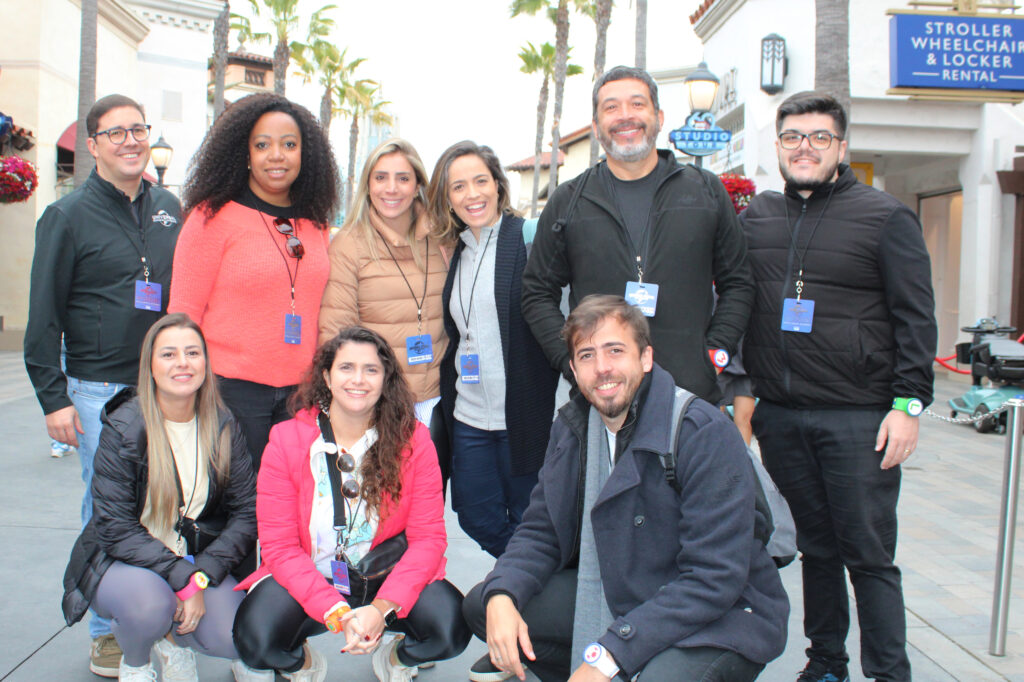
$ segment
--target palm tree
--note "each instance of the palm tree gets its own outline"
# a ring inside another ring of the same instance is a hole
[[[223,112],[224,106],[225,77],[227,62],[230,21],[230,2],[226,0],[223,3],[223,9],[217,17],[214,24],[214,51],[213,55],[214,73],[214,121]]]
[[[237,22],[231,27],[239,31],[239,42],[265,42],[275,38],[276,42],[273,59],[274,93],[285,96],[287,71],[292,52],[300,43],[295,41],[289,42],[289,37],[299,25],[300,17],[298,10],[299,0],[249,0],[254,17],[261,17],[261,6],[269,12],[268,20],[272,28],[273,35],[269,32],[254,32],[250,18],[237,15],[233,15]],[[335,9],[336,5],[326,5],[317,10],[311,16],[309,35],[322,38],[327,36],[335,21],[323,15],[329,11]]]
[[[815,89],[829,94],[836,98],[849,114],[850,105],[849,50],[849,0],[815,0],[816,19],[815,42]]]
[[[368,123],[375,125],[389,125],[393,123],[393,118],[384,108],[392,103],[389,101],[381,100],[376,96],[380,86],[374,81],[367,79],[361,79],[338,91],[338,100],[344,102],[343,113],[351,119],[349,142],[349,151],[345,203],[346,209],[351,204],[355,174],[355,166],[359,132],[359,121],[365,117]]]
[[[611,18],[613,0],[593,0],[586,13],[594,19],[596,27],[596,37],[594,61],[594,77],[595,81],[602,75],[605,69],[607,38],[607,33]],[[597,136],[591,135],[590,140],[590,152],[589,165],[592,166],[597,162],[599,150]]]
[[[512,0],[511,13],[513,17],[523,13],[533,15],[542,10],[546,10],[549,17],[553,19],[556,27],[555,62],[553,77],[555,89],[552,122],[552,149],[556,160],[550,165],[548,197],[552,195],[557,184],[557,154],[560,137],[560,119],[562,110],[565,80],[567,73],[568,60],[569,14],[568,0]],[[572,0],[577,9],[581,9],[587,4],[588,0]]]
[[[319,120],[325,136],[329,136],[329,130],[332,119],[343,103],[336,103],[336,93],[339,87],[343,91],[350,85],[349,81],[355,70],[366,58],[356,58],[346,63],[346,50],[340,50],[333,43],[323,40],[316,40],[309,44],[298,45],[294,53],[294,58],[299,67],[299,72],[306,84],[316,78],[323,89],[320,106]]]
[[[538,101],[535,146],[533,184],[531,202],[531,216],[536,217],[539,191],[544,126],[549,94],[549,82],[554,73],[555,57],[555,48],[549,43],[544,43],[539,51],[533,44],[528,42],[518,55],[522,61],[521,71],[528,74],[541,73],[543,78]],[[583,72],[583,67],[570,63],[567,67],[567,75],[572,76]],[[557,150],[552,151],[551,166],[557,166]]]
[[[642,69],[646,69],[646,58],[647,40],[646,36],[647,22],[647,0],[637,0],[636,15],[635,42],[635,67]]]
[[[74,160],[73,183],[76,188],[88,178],[94,164],[92,157],[88,150],[87,141],[86,117],[95,100],[97,40],[98,0],[82,0],[81,7],[80,58],[79,81],[78,116],[76,127],[76,139]]]

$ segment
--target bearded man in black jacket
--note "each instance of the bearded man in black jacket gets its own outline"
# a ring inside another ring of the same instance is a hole
[[[901,463],[916,449],[919,415],[933,399],[933,362],[937,339],[929,257],[916,214],[893,197],[859,182],[845,163],[847,119],[841,104],[828,95],[807,91],[788,98],[777,111],[777,149],[786,191],[760,193],[741,216],[757,290],[751,323],[744,342],[744,361],[759,401],[752,423],[766,466],[789,503],[796,522],[802,564],[808,664],[798,679],[802,682],[843,682],[848,679],[845,641],[850,622],[844,568],[853,584],[861,633],[861,665],[865,677],[883,680],[911,680],[900,571],[894,564]]]

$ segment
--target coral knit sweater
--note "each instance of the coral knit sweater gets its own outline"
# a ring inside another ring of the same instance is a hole
[[[286,238],[275,230],[272,216],[231,201],[209,219],[200,205],[189,214],[179,236],[174,257],[168,312],[187,312],[203,329],[214,374],[279,387],[297,384],[310,364],[317,345],[318,319],[321,298],[329,275],[328,231],[318,229],[307,219],[290,220],[306,252],[300,261],[286,254]],[[301,344],[284,343],[285,315],[291,313],[291,281],[294,277],[294,313],[301,316]]]

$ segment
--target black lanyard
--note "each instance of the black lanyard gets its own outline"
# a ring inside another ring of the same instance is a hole
[[[798,260],[798,274],[795,283],[795,289],[797,300],[801,299],[804,283],[803,279],[804,267],[804,260],[810,244],[818,228],[829,205],[835,189],[836,183],[832,183],[824,205],[813,227],[802,252],[798,249],[796,224],[791,223],[787,197],[783,196],[786,215],[786,222],[790,237],[792,251]],[[803,203],[806,207],[806,199]]]
[[[114,221],[128,237],[131,243],[139,255],[143,270],[144,281],[148,284],[150,273],[149,265],[152,262],[148,255],[148,247],[146,239],[145,226],[143,219],[141,210],[137,213],[133,210],[134,202],[129,198],[129,210],[135,220],[138,227],[138,241],[141,242],[141,249],[132,235],[131,231],[125,228],[123,223],[114,212],[111,208],[109,202],[103,202]],[[137,199],[142,199],[143,194],[142,192]]]
[[[651,225],[651,220],[654,210],[654,199],[660,182],[655,184],[654,192],[651,196],[651,203],[648,214],[647,220],[642,231],[642,242],[638,250],[632,239],[628,226],[626,226],[625,233],[626,238],[632,252],[636,253],[636,264],[639,284],[643,282],[644,268],[649,252]],[[606,177],[605,181],[621,218],[625,221],[615,184],[617,179],[613,177]],[[610,168],[607,173],[611,174]],[[656,169],[650,172],[655,173]],[[646,177],[639,180],[645,180]]]
[[[288,264],[288,258],[284,251],[273,236],[273,232],[270,227],[263,212],[258,210],[258,212],[276,248],[282,257],[284,261],[290,284],[291,308],[293,316],[295,312],[295,289],[298,271],[301,259],[295,257],[296,265],[294,275]],[[297,236],[298,229],[297,224],[297,219],[294,228],[294,232]]]
[[[471,340],[469,318],[473,306],[475,289],[477,281],[490,241],[494,234],[493,228],[489,233],[483,249],[480,254],[471,286],[469,307],[468,310],[464,307],[463,292],[463,282],[462,277],[463,269],[461,266],[463,261],[460,259],[459,276],[459,304],[467,332],[465,337],[468,344]]]
[[[418,301],[409,281],[392,251],[386,239],[378,232],[378,236],[380,237],[396,267],[406,284],[417,308],[418,331],[422,333],[422,310],[426,300],[428,283],[429,265],[429,238],[425,236],[424,273],[423,295]]]
[[[175,481],[177,489],[179,510],[178,519],[176,525],[178,532],[177,538],[175,542],[176,547],[180,541],[184,527],[183,521],[194,499],[196,489],[198,481],[199,455],[199,438],[198,415],[197,413],[194,418],[195,430],[195,466],[193,484],[188,503],[186,504],[184,500],[183,492],[176,460],[174,456],[173,448],[168,444],[171,450],[172,456],[172,462],[175,472]]]

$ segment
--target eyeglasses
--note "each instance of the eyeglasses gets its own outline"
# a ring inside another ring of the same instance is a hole
[[[783,149],[792,150],[799,148],[802,143],[803,139],[807,139],[811,148],[818,150],[826,150],[831,146],[833,139],[837,139],[841,140],[842,138],[828,131],[817,131],[807,134],[791,131],[787,131],[778,135],[780,145]]]
[[[289,255],[298,260],[304,256],[304,248],[301,242],[295,235],[294,227],[288,219],[284,218],[275,218],[274,225],[278,232],[283,235],[287,236],[287,240],[286,245]]]
[[[115,145],[120,145],[126,142],[129,129],[134,140],[139,142],[146,141],[150,135],[151,125],[136,125],[128,129],[119,126],[96,132],[92,137],[96,138],[101,135],[107,135],[110,142]]]

